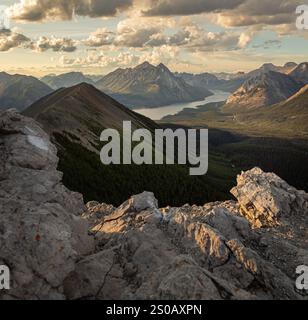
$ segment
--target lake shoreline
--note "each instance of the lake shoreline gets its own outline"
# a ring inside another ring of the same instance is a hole
[[[231,93],[218,90],[213,90],[213,95],[205,98],[204,100],[185,103],[178,103],[159,107],[155,107],[132,109],[134,111],[155,121],[159,121],[165,117],[175,115],[185,109],[195,109],[201,106],[209,103],[226,101]]]

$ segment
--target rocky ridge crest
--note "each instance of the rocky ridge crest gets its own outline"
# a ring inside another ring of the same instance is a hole
[[[84,206],[82,196],[66,189],[61,183],[62,175],[57,169],[56,147],[50,142],[49,137],[35,121],[10,110],[0,115],[0,264],[5,264],[11,268],[11,290],[0,292],[0,299],[305,299],[304,295],[295,289],[295,270],[298,265],[308,265],[308,233],[307,229],[308,194],[292,187],[273,173],[264,173],[259,167],[238,175],[238,185],[231,191],[238,201],[209,203],[202,206],[185,205],[179,208],[160,208],[153,193],[147,192],[134,196],[116,209],[111,205],[92,202]]]

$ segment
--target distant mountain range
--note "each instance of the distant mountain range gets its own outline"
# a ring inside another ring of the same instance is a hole
[[[134,68],[119,69],[107,75],[96,83],[96,87],[110,95],[122,103],[130,107],[153,107],[184,102],[190,102],[204,99],[204,98],[213,94],[205,88],[195,87],[187,83],[182,79],[175,76],[165,65],[161,64],[157,66],[154,66],[147,62],[146,62]]]
[[[277,136],[281,133],[293,137],[295,136],[308,138],[308,85],[306,85],[297,92],[286,100],[271,106],[264,106],[252,111],[248,113],[238,113],[236,116],[236,121],[255,131],[263,132],[266,134],[273,131]]]
[[[14,108],[20,111],[24,110],[34,102],[40,98],[52,92],[52,89],[48,86],[34,77],[21,75],[11,75],[1,71],[0,76],[0,110],[6,110],[4,109]]]
[[[246,104],[244,99],[241,101],[242,105],[234,104],[214,103],[201,106],[195,109],[185,109],[177,114],[168,116],[162,119],[161,122],[165,123],[190,127],[194,127],[207,126],[211,128],[221,129],[248,135],[257,136],[261,136],[282,137],[308,139],[308,85],[304,85],[300,90],[281,102],[270,105],[263,105],[258,107],[254,107]],[[276,72],[270,72],[264,74],[266,78],[270,76],[278,77]],[[264,93],[264,87],[258,91]],[[254,95],[258,98],[258,92]],[[256,97],[255,103],[259,102]],[[278,87],[278,92],[282,88]],[[290,81],[289,76],[286,80]]]
[[[224,102],[205,105],[196,109],[184,110],[181,115],[171,116],[162,123],[157,124],[149,119],[137,114],[92,85],[84,83],[68,88],[61,88],[40,99],[27,109],[23,114],[35,118],[52,137],[58,148],[59,170],[64,172],[64,184],[72,190],[82,192],[86,201],[95,200],[102,202],[120,204],[131,194],[137,194],[145,190],[153,191],[163,206],[171,203],[176,206],[184,202],[201,204],[205,202],[225,198],[228,186],[236,176],[237,168],[243,169],[249,166],[259,165],[267,170],[273,168],[301,188],[307,188],[307,173],[305,166],[307,161],[308,119],[308,88],[291,77],[289,73],[294,72],[298,66],[291,65],[286,68],[282,67],[283,73],[274,71],[272,65],[264,65],[243,82],[243,96],[239,96],[239,102],[228,110]],[[107,128],[122,129],[123,120],[131,120],[134,128],[147,128],[151,130],[158,127],[175,129],[179,128],[210,127],[209,143],[210,147],[209,160],[209,173],[203,177],[189,177],[187,166],[148,166],[126,165],[104,166],[100,163],[99,153],[103,144],[99,139],[102,130]],[[137,70],[140,77],[136,84],[141,85],[143,74],[146,88],[149,83],[147,79],[162,79],[156,75],[167,73],[162,77],[172,89],[174,83],[181,84],[186,88],[191,86],[165,69],[163,65],[156,67],[143,63]],[[133,69],[119,70],[119,80],[123,80],[121,74],[125,73],[132,74]],[[134,81],[128,81],[128,87],[133,88]],[[305,73],[305,68],[299,68],[301,76]],[[289,138],[294,138],[294,142],[289,143]],[[208,75],[209,81],[215,78]],[[244,77],[241,73],[236,79]],[[255,105],[246,105],[246,101]],[[126,74],[124,79],[131,79]],[[121,82],[114,81],[114,85]]]
[[[270,71],[276,72],[284,74],[288,74],[297,67],[297,64],[293,62],[289,62],[282,66],[277,66],[271,63],[266,63],[261,66],[261,67],[246,74],[246,79],[260,75]]]
[[[226,74],[218,78],[215,74],[207,73],[198,74],[184,73],[176,73],[175,75],[179,78],[183,80],[187,83],[194,87],[203,89],[218,90],[229,92],[232,92],[238,89],[247,78],[247,75],[244,73],[240,73],[232,76]]]
[[[244,108],[241,110],[255,108],[280,102],[290,97],[301,88],[304,84],[308,84],[308,63],[304,62],[298,65],[293,62],[289,62],[282,66],[276,66],[270,63],[264,64],[259,68],[248,73],[240,72],[232,74],[228,73],[204,73],[200,74],[182,73],[172,73],[164,64],[154,66],[147,62],[134,68],[118,69],[104,76],[94,75],[85,75],[80,72],[72,72],[59,75],[48,75],[39,80],[35,78],[21,75],[10,75],[6,73],[0,73],[0,109],[15,108],[21,111],[37,100],[55,90],[72,87],[81,83],[87,83],[96,87],[124,105],[132,109],[140,107],[152,107],[203,100],[204,98],[213,94],[210,90],[218,90],[233,92],[227,104],[232,109]]]
[[[95,82],[90,78],[84,75],[80,72],[69,72],[71,73],[67,73],[59,75],[48,75],[40,79],[43,82],[55,90],[62,88],[71,87],[81,83],[85,83],[94,84]]]
[[[213,75],[214,75],[220,80],[230,80],[237,79],[245,77],[246,74],[247,73],[239,71],[241,72],[233,73],[227,73],[223,72],[217,73],[213,73]]]
[[[233,73],[203,73],[199,74],[183,73],[175,73],[176,76],[182,79],[189,84],[194,87],[198,87],[205,88],[212,90],[220,90],[229,92],[233,92],[240,88],[246,80],[264,73],[264,72],[273,71],[287,74],[292,71],[297,67],[297,64],[293,62],[289,62],[282,66],[276,66],[272,63],[268,63],[263,65],[258,69],[252,71],[248,73],[240,72],[232,74]]]
[[[104,166],[100,161],[99,152],[103,145],[100,141],[101,130],[108,128],[115,129],[121,132],[124,120],[131,121],[133,129],[140,128],[145,128],[151,131],[161,127],[151,120],[134,112],[92,86],[85,83],[69,88],[62,88],[39,100],[22,113],[25,115],[34,118],[41,124],[45,131],[49,133],[58,148],[58,155],[60,159],[59,168],[64,174],[64,183],[73,190],[82,192],[86,201],[95,200],[120,204],[126,199],[128,194],[135,194],[144,189],[154,191],[161,203],[167,205],[171,198],[173,203],[180,204],[184,201],[201,203],[206,199],[213,200],[224,196],[230,182],[226,176],[225,163],[217,163],[214,170],[218,171],[222,167],[222,173],[210,171],[205,180],[201,177],[190,177],[187,166],[149,165],[122,165]],[[223,185],[217,185],[217,181],[220,177],[224,181]],[[174,187],[175,181],[180,181],[179,187]]]
[[[277,72],[264,70],[260,70],[254,73],[254,75],[244,82],[242,86],[230,96],[226,103],[225,110],[231,111],[248,111],[252,109],[277,103],[287,99],[300,90],[303,84],[298,82],[293,78],[285,74]]]

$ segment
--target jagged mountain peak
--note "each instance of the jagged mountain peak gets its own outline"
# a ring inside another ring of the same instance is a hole
[[[95,84],[101,90],[109,94],[122,103],[131,107],[147,106],[152,107],[165,105],[182,102],[189,102],[203,99],[211,94],[213,94],[206,89],[195,88],[176,76],[162,63],[157,66],[155,66],[146,61],[140,65],[132,69],[130,68],[121,70],[119,69],[107,75]]]
[[[171,73],[171,72],[167,66],[162,63],[156,66],[152,64],[147,61],[146,61],[141,64],[135,67],[133,70],[138,72],[139,71],[143,70],[147,70],[159,72],[163,72],[167,71],[167,72]],[[130,70],[132,69],[127,69]]]
[[[154,67],[154,65],[153,65],[147,61],[144,61],[144,62],[136,66],[136,68],[149,67]]]

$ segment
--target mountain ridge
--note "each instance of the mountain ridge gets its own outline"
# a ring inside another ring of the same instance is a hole
[[[152,65],[148,62],[145,62],[133,68],[122,69],[120,68],[110,73],[97,82],[96,85],[99,89],[109,94],[122,103],[130,107],[154,107],[171,104],[179,102],[190,102],[204,99],[206,97],[213,94],[206,89],[194,88],[181,79],[178,78],[162,63],[157,66]]]
[[[86,127],[86,123],[91,123],[92,129],[114,128],[121,129],[118,123],[125,120],[131,120],[135,126],[141,125],[152,129],[157,127],[156,123],[149,119],[130,110],[122,105],[118,102],[88,83],[82,83],[69,88],[61,88],[47,96],[40,99],[22,113],[37,120],[43,124],[45,129],[49,134],[53,131],[70,131],[75,134],[83,141],[86,139],[90,140],[85,145],[93,151],[91,144],[94,144],[92,135]],[[58,118],[58,122],[54,120]]]
[[[3,110],[11,108],[15,108],[19,111],[23,111],[25,109],[34,102],[40,98],[52,92],[51,88],[36,78],[32,76],[28,76],[17,74],[11,75],[2,71],[0,74],[0,110]]]
[[[86,76],[81,72],[68,72],[70,73],[66,73],[58,75],[53,75],[53,74],[42,77],[40,80],[51,87],[51,88],[55,90],[59,89],[63,87],[71,87],[81,83],[88,83],[94,85],[95,82],[91,79]]]
[[[226,111],[232,111],[243,112],[260,107],[274,104],[287,99],[300,90],[303,85],[288,75],[273,71],[268,70],[258,73],[246,80],[242,86],[230,96],[226,103],[225,108]]]
[[[132,121],[132,130],[144,128],[152,132],[156,129],[163,129],[157,123],[127,108],[89,84],[84,83],[71,88],[60,89],[48,96],[39,100],[22,113],[38,121],[49,135],[58,148],[60,161],[59,167],[64,173],[64,180],[66,185],[73,190],[83,193],[87,200],[105,201],[109,199],[116,204],[123,202],[129,195],[151,189],[155,191],[161,202],[166,203],[172,199],[172,203],[180,203],[185,198],[187,202],[198,202],[202,198],[214,199],[218,197],[224,199],[227,187],[230,183],[230,170],[227,163],[223,160],[216,161],[214,173],[210,171],[206,180],[202,176],[190,177],[188,165],[176,165],[172,166],[164,165],[117,165],[105,166],[101,163],[99,154],[104,144],[99,140],[103,129],[115,129],[121,134],[123,130],[123,121]],[[181,180],[181,188],[172,188],[173,181]],[[222,173],[216,172],[216,168],[224,168],[228,166],[228,170],[222,170]],[[164,188],[160,188],[163,183]],[[126,177],[125,181],[121,180]]]
[[[301,139],[305,139],[301,142],[307,141],[308,137],[308,85],[302,87],[293,95],[287,99],[272,105],[262,106],[247,109],[242,107],[238,108],[228,108],[222,103],[214,103],[205,105],[195,109],[185,109],[176,115],[164,117],[160,123],[170,123],[192,127],[207,126],[218,129],[227,130],[232,132],[236,132],[250,136],[262,136]]]
[[[289,73],[289,75],[295,79],[296,81],[301,82],[305,84],[308,84],[308,63],[306,62],[304,62],[300,64]]]

